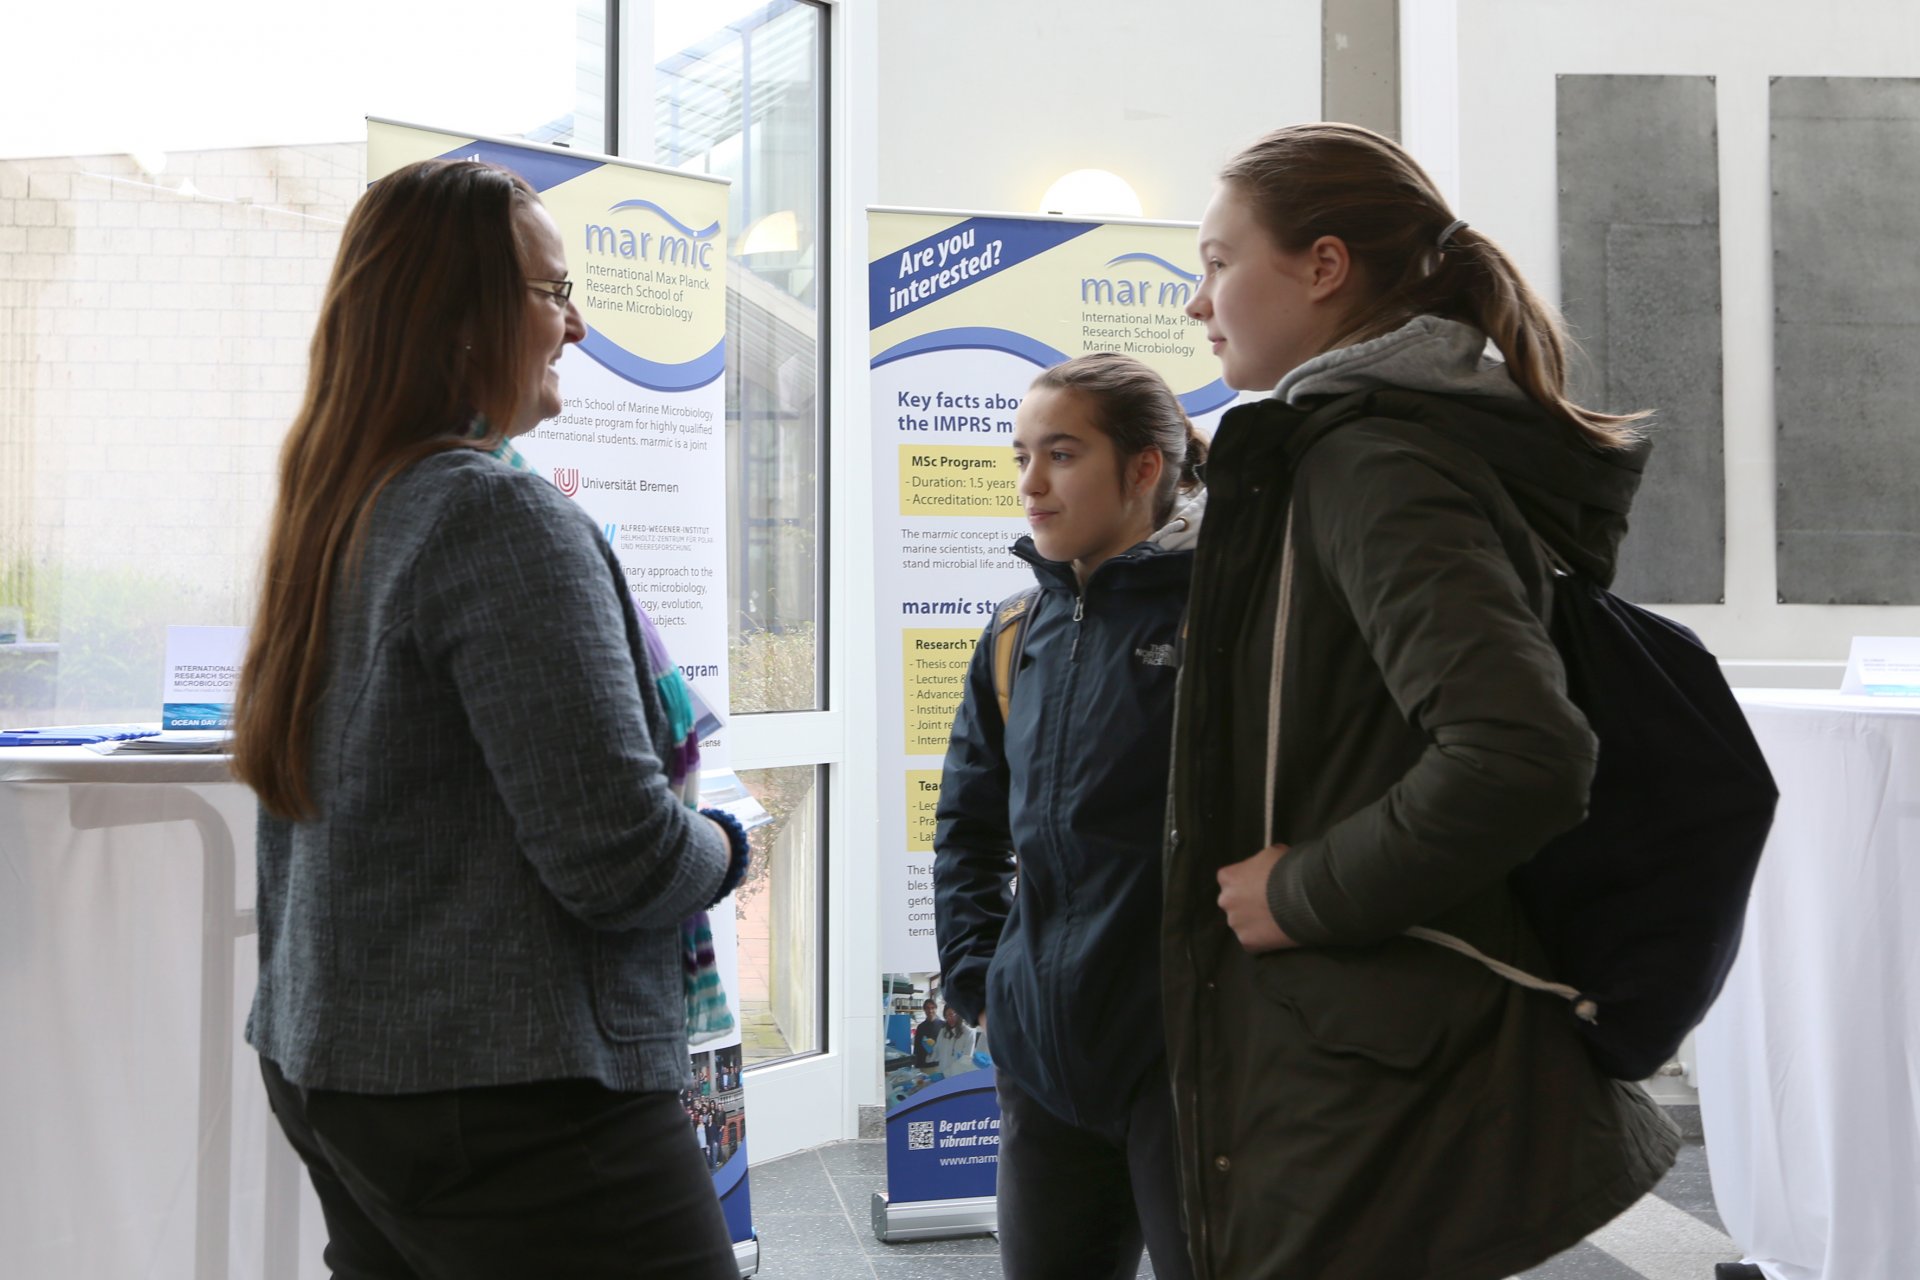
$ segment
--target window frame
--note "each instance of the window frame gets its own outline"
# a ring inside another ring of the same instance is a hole
[[[819,75],[822,86],[820,235],[816,236],[818,460],[816,585],[818,710],[742,713],[728,723],[729,761],[736,770],[801,765],[821,767],[827,784],[820,800],[820,1050],[747,1069],[754,1162],[857,1134],[859,1107],[880,1102],[880,1018],[871,998],[879,956],[878,833],[872,818],[877,759],[875,568],[870,555],[837,553],[873,545],[870,504],[836,498],[872,492],[873,463],[863,438],[866,420],[865,210],[876,202],[877,10],[876,0],[801,0],[820,12]],[[608,76],[608,148],[613,155],[631,138],[620,107],[652,101],[651,65],[620,53],[632,30],[625,6],[645,0],[609,0]]]

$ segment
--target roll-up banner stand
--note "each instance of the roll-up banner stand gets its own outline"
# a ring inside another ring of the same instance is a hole
[[[558,225],[587,336],[560,357],[563,413],[512,441],[531,467],[589,512],[619,556],[632,591],[703,705],[701,801],[730,808],[749,826],[768,820],[729,768],[720,713],[728,706],[724,420],[728,185],[726,181],[558,147],[369,119],[369,181],[424,158],[475,159],[510,169],[528,181]],[[703,1147],[744,1276],[756,1273],[760,1261],[749,1199],[734,904],[730,898],[711,912],[716,959],[732,1013],[732,1029],[692,1044],[691,1085],[683,1097],[691,1128]]]
[[[869,210],[869,298],[881,761],[878,785],[882,908],[881,950],[888,1189],[872,1201],[874,1234],[887,1242],[992,1232],[999,1121],[987,1035],[947,1025],[935,938],[931,853],[942,762],[974,646],[998,603],[1035,580],[1009,548],[1026,531],[1011,443],[1015,410],[1038,371],[1078,355],[1109,350],[1134,356],[1164,376],[1205,435],[1236,397],[1221,381],[1201,326],[1184,315],[1198,282],[1194,224],[891,209]],[[937,1006],[930,1027],[923,1008],[929,998]]]

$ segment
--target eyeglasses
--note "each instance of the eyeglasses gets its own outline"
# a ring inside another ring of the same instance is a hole
[[[562,307],[569,302],[574,282],[569,278],[559,280],[527,280],[528,287],[555,299]],[[543,288],[539,286],[553,286],[550,288]]]

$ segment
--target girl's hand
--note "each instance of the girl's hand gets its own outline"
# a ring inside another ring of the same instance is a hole
[[[1273,917],[1267,895],[1267,884],[1273,867],[1290,849],[1285,845],[1273,845],[1243,861],[1220,868],[1216,876],[1222,890],[1217,900],[1231,928],[1246,951],[1256,953],[1294,947],[1295,943],[1282,930]]]

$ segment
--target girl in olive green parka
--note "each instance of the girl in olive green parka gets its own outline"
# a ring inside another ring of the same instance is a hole
[[[1275,131],[1230,162],[1198,233],[1205,276],[1192,304],[1232,387],[1274,393],[1225,416],[1209,459],[1210,513],[1199,545],[1177,707],[1163,934],[1163,990],[1189,1238],[1196,1275],[1221,1280],[1502,1280],[1577,1242],[1648,1192],[1674,1160],[1678,1134],[1637,1086],[1606,1078],[1587,1058],[1568,1007],[1404,930],[1425,925],[1543,977],[1548,965],[1506,882],[1506,873],[1583,817],[1596,748],[1547,633],[1555,556],[1605,583],[1643,461],[1632,423],[1567,401],[1559,326],[1494,243],[1455,219],[1425,173],[1395,143],[1352,125],[1312,124]]]

